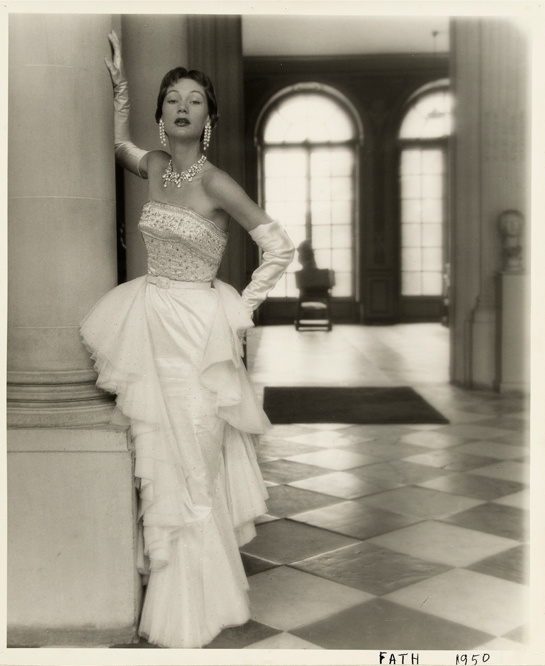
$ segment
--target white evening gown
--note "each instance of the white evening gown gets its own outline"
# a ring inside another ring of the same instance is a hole
[[[227,242],[227,234],[192,210],[151,200],[145,204],[139,225],[148,249],[148,274],[118,286],[97,303],[82,323],[81,334],[94,359],[98,376],[97,385],[117,395],[114,422],[130,424],[135,451],[135,473],[140,499],[139,521],[143,531],[143,553],[139,568],[149,576],[138,633],[159,646],[193,648],[208,644],[224,627],[243,624],[250,618],[246,579],[238,548],[255,537],[254,519],[265,512],[266,491],[254,452],[255,437],[271,425],[256,398],[241,359],[240,332],[254,326],[240,297],[234,288],[214,278]]]

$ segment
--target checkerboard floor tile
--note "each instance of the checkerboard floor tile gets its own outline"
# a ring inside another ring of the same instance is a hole
[[[380,597],[364,603],[305,626],[291,630],[296,636],[327,649],[378,650],[421,650],[424,644],[428,650],[452,650],[461,648],[470,649],[493,639],[493,635],[468,626],[445,620],[436,615],[429,615],[405,606],[390,602]]]
[[[524,613],[527,593],[525,586],[500,578],[462,569],[454,569],[394,592],[384,597],[387,600],[405,605],[417,610],[497,636],[501,636],[519,626],[521,617]],[[486,613],[482,612],[483,606],[487,609]]]
[[[450,568],[445,565],[430,562],[371,544],[367,541],[343,548],[294,563],[292,566],[327,579],[380,596],[444,572]]]
[[[302,649],[310,649],[314,650],[319,649],[324,649],[319,646],[304,640],[287,632],[280,632],[270,637],[247,646],[246,649],[259,649],[263,650],[280,649],[287,649],[291,650]]]
[[[373,457],[365,455],[341,448],[330,448],[318,452],[308,453],[292,456],[287,459],[299,462],[319,466],[328,470],[335,470],[340,471],[352,469],[376,461]]]
[[[292,515],[291,520],[296,521],[355,538],[361,540],[367,539],[377,535],[393,531],[418,521],[418,519],[372,506],[363,506],[359,500],[338,503],[324,508]]]
[[[331,531],[305,524],[301,524],[290,520],[281,519],[265,523],[257,526],[257,537],[248,544],[242,547],[242,553],[278,564],[290,563],[340,548],[354,543],[357,539]]]
[[[511,539],[515,539],[523,542],[528,532],[525,522],[527,512],[517,508],[508,506],[503,506],[496,503],[486,503],[468,510],[449,516],[445,521],[451,523],[478,531],[480,533],[488,533]]]
[[[448,524],[442,521],[425,521],[412,526],[390,532],[370,539],[370,543],[383,546],[391,549],[430,561],[446,564],[455,567],[467,566],[483,559],[520,545],[514,540],[453,525]]]
[[[373,506],[394,512],[399,514],[421,519],[444,518],[480,504],[481,500],[439,491],[430,490],[426,488],[408,486],[361,498],[358,502],[365,506]]]
[[[512,495],[522,490],[524,485],[516,482],[460,473],[456,473],[429,480],[419,484],[422,487],[441,491],[445,492],[489,501]]]
[[[262,624],[284,631],[291,631],[296,628],[315,622],[347,608],[360,604],[373,597],[370,594],[290,567],[282,566],[256,575],[251,578],[250,597],[253,619]]]
[[[529,567],[529,560],[528,549],[524,546],[518,546],[512,549],[498,553],[467,567],[468,569],[492,576],[494,576],[520,584],[525,584],[528,579]]]
[[[293,482],[289,485],[325,494],[344,499],[355,499],[367,495],[398,487],[399,484],[387,481],[373,479],[363,479],[349,472],[340,471],[328,473],[315,477]]]

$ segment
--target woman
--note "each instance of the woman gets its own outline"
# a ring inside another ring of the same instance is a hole
[[[250,316],[293,260],[294,248],[282,228],[257,206],[229,176],[208,162],[204,154],[218,116],[213,86],[203,73],[177,68],[168,72],[161,83],[156,114],[162,143],[170,149],[145,152],[131,143],[128,127],[128,95],[117,35],[109,34],[113,57],[106,59],[114,87],[116,158],[125,168],[147,179],[149,195],[139,225],[148,251],[148,275],[118,286],[101,300],[82,323],[82,335],[94,358],[99,386],[117,394],[114,422],[130,424],[135,451],[135,472],[140,499],[139,516],[143,534],[143,553],[139,566],[148,583],[138,632],[152,643],[165,647],[200,647],[211,641],[224,627],[242,624],[249,620],[248,586],[237,547],[255,537],[254,519],[265,512],[266,491],[255,459],[254,438],[270,425],[253,392],[241,358],[240,338],[253,324]],[[263,262],[240,297],[234,289],[214,278],[226,243],[230,217],[243,226],[263,251]]]

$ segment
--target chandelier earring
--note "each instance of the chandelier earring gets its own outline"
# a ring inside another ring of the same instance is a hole
[[[206,151],[209,146],[211,136],[212,128],[209,120],[207,120],[204,130],[203,143],[203,151]]]
[[[167,145],[165,129],[164,122],[162,118],[161,118],[159,122],[159,129],[160,141],[163,146]]]

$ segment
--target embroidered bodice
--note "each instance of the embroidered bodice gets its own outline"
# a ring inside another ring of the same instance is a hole
[[[163,276],[175,280],[194,282],[211,282],[215,277],[227,242],[228,234],[217,227],[213,222],[193,211],[179,206],[151,200],[144,205],[142,215],[138,226],[142,234],[146,245],[148,257],[148,273],[157,276]]]

